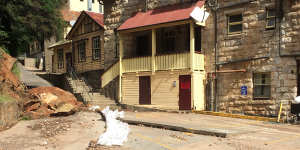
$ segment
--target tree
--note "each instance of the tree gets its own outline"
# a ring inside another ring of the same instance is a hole
[[[60,8],[64,6],[66,0],[0,0],[0,47],[4,47],[9,51],[11,55],[16,56],[18,53],[23,52],[29,48],[29,44],[33,41],[42,41],[56,35],[61,35],[65,26],[65,22],[63,20],[61,15]]]

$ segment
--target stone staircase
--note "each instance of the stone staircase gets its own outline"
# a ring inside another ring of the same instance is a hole
[[[102,109],[107,106],[110,106],[111,108],[116,109],[118,108],[114,100],[107,98],[99,92],[93,92],[92,88],[88,86],[84,78],[76,78],[66,75],[65,78],[69,88],[70,88],[69,90],[80,100],[87,104],[92,105],[96,105],[100,106],[100,109]]]

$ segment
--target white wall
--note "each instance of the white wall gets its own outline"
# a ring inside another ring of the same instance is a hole
[[[70,0],[70,10],[77,11],[84,11],[82,10],[88,11],[88,0]],[[90,11],[94,12],[99,13],[99,5],[100,5],[98,1],[99,0],[94,0],[94,3],[92,3],[92,10]]]

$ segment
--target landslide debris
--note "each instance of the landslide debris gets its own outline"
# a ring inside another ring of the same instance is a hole
[[[40,87],[32,89],[28,92],[38,98],[33,100],[27,101],[24,105],[25,115],[35,119],[43,117],[54,116],[62,116],[71,115],[73,114],[80,109],[83,105],[81,102],[78,102],[75,96],[69,92],[68,92],[56,87]]]
[[[42,87],[36,88],[29,90],[26,87],[18,78],[12,71],[13,66],[17,63],[16,59],[12,57],[6,53],[0,48],[0,95],[5,97],[9,97],[17,101],[19,108],[19,112],[24,112],[20,115],[26,118],[35,119],[52,116],[70,115],[75,113],[82,105],[82,103],[77,101],[76,97],[72,94],[68,92],[58,88],[54,87]]]

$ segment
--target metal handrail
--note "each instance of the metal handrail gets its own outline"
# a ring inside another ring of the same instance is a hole
[[[70,66],[69,69],[69,71],[68,72],[72,79],[74,79],[78,81],[80,81],[80,79],[76,72],[74,68]],[[87,94],[90,101],[92,101],[92,98],[89,92],[90,92],[90,87],[86,88],[86,86],[82,85],[81,86],[83,90],[82,92]],[[77,90],[79,86],[80,87],[76,81],[75,83],[76,88]],[[86,103],[86,100],[83,98],[84,103]],[[84,83],[87,83],[85,82],[87,81],[83,80]]]

